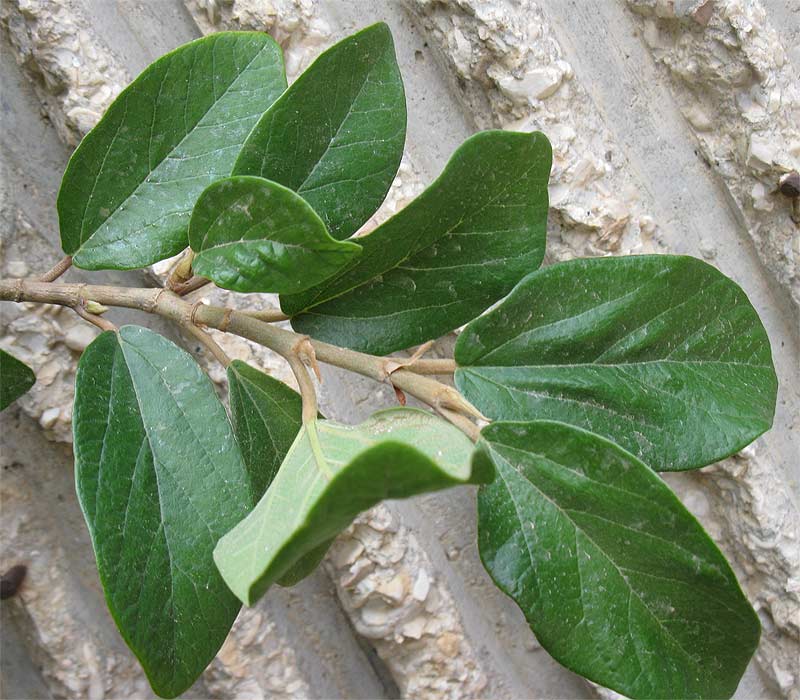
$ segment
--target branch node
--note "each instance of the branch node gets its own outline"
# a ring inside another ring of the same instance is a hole
[[[188,317],[188,324],[197,327],[206,324],[200,324],[196,319],[196,313],[199,308],[204,305],[203,300],[199,300],[191,305]],[[229,315],[227,311],[223,317],[224,328],[222,323],[217,329],[224,332],[229,322]]]
[[[218,326],[218,330],[222,332],[227,332],[231,319],[233,311],[233,308],[226,308],[224,312],[221,320]],[[197,306],[197,303],[193,307]]]
[[[435,341],[429,340],[418,347],[418,348],[408,359],[388,358],[384,360],[382,370],[384,375],[383,380],[389,379],[393,373],[400,369],[412,369],[414,365],[432,346]]]
[[[310,340],[309,336],[301,336],[292,347],[292,353],[299,357],[306,365],[310,366],[319,382],[322,382],[321,374],[315,350]]]
[[[88,302],[86,300],[82,300],[72,308],[82,318],[104,331],[112,331],[116,332],[118,329],[116,325],[100,316],[90,312],[87,309]]]

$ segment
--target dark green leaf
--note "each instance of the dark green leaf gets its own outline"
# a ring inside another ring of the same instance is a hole
[[[217,566],[231,589],[245,604],[252,605],[275,581],[293,582],[307,573],[324,555],[323,545],[351,523],[356,515],[386,498],[401,498],[446,487],[490,478],[492,468],[483,457],[471,468],[472,443],[456,428],[430,413],[414,409],[392,409],[378,412],[360,426],[348,426],[325,420],[305,424],[266,494],[247,518],[221,539],[214,553]]]
[[[87,269],[126,269],[142,267],[175,254],[187,246],[187,229],[192,206],[205,187],[219,178],[229,176],[242,145],[257,120],[286,87],[280,47],[265,33],[230,32],[217,34],[186,44],[153,63],[117,98],[94,129],[87,134],[71,158],[63,178],[57,201],[62,245],[77,266]]]
[[[479,490],[479,545],[482,561],[498,586],[518,603],[541,644],[563,665],[594,681],[633,698],[727,698],[732,695],[759,640],[759,621],[743,594],[727,562],[699,524],[655,473],[631,454],[595,434],[563,424],[545,421],[528,423],[495,423],[482,430],[482,446],[491,457],[498,472],[493,483]]]
[[[405,138],[406,118],[405,96],[390,31],[385,24],[379,23],[350,36],[325,52],[302,74],[261,119],[245,143],[234,170],[235,174],[261,176],[280,183],[300,194],[320,215],[334,238],[343,239],[353,234],[380,206],[399,167]]]
[[[551,147],[544,135],[489,131],[474,135],[458,149],[440,176],[421,196],[366,237],[358,239],[364,248],[359,259],[326,283],[299,295],[282,297],[281,305],[298,331],[326,341],[375,354],[384,354],[434,339],[472,319],[511,290],[522,277],[539,267],[544,254],[548,205],[547,185],[551,164]]]
[[[239,360],[234,360],[227,369],[232,425],[251,479],[252,490],[256,500],[260,499],[273,479],[302,426],[301,414],[302,406],[300,395],[282,382],[275,379]]]
[[[554,265],[528,276],[496,309],[469,324],[456,344],[456,383],[466,398],[493,420],[552,419],[582,427],[613,440],[659,471],[702,467],[738,451],[771,426],[775,406],[777,385],[768,338],[758,316],[741,289],[717,270],[697,259],[677,256],[636,256],[577,260]]]
[[[36,379],[32,370],[26,365],[5,351],[0,350],[0,410],[4,409],[29,390],[34,384]]]
[[[209,380],[188,354],[157,334],[137,326],[124,326],[118,333],[104,332],[83,352],[77,373],[73,423],[77,492],[90,532],[107,603],[124,639],[139,659],[155,691],[165,697],[175,697],[191,685],[218,652],[240,607],[213,565],[212,552],[219,538],[250,512],[255,500],[244,464],[226,414]]]
[[[202,193],[192,213],[189,228],[189,243],[196,254],[192,266],[195,273],[209,278],[221,287],[241,292],[266,292],[289,293],[302,291],[327,279],[351,261],[361,250],[356,243],[337,241],[330,236],[323,222],[306,201],[284,186],[259,177],[235,176],[215,182]]]

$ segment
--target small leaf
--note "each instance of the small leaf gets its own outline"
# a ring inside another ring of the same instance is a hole
[[[414,409],[392,409],[378,412],[360,426],[348,426],[325,420],[305,424],[266,494],[247,518],[221,539],[214,553],[217,566],[231,589],[246,604],[251,605],[276,581],[284,579],[290,583],[308,573],[324,554],[322,546],[350,524],[358,514],[384,499],[406,497],[455,485],[491,478],[491,466],[483,456],[471,470],[472,443],[458,429],[429,413]]]
[[[28,366],[4,350],[0,350],[0,410],[4,409],[25,393],[32,387],[36,380],[34,373]]]
[[[543,647],[557,660],[575,672],[632,698],[727,698],[732,695],[759,641],[760,621],[743,594],[727,562],[699,524],[655,473],[631,454],[595,434],[559,423],[539,421],[528,423],[495,423],[482,430],[482,448],[492,457],[497,475],[493,483],[480,489],[478,503],[480,557],[496,584],[517,602]]]
[[[278,182],[300,194],[319,214],[333,237],[340,240],[349,237],[374,213],[383,201],[400,164],[405,139],[406,109],[402,79],[396,61],[391,34],[387,24],[379,23],[354,34],[325,51],[274,104],[258,123],[246,141],[234,170],[235,175],[256,175]]]
[[[551,165],[551,146],[542,134],[484,131],[470,138],[455,153],[439,178],[417,199],[370,234],[358,239],[364,251],[350,266],[320,286],[296,296],[282,296],[281,305],[295,329],[319,339],[374,354],[384,354],[425,342],[468,322],[510,291],[523,276],[538,268],[544,255],[548,204],[547,184]]]
[[[586,428],[616,442],[658,471],[697,468],[719,460],[744,447],[771,426],[776,402],[777,383],[766,332],[743,290],[713,267],[691,257],[655,255],[577,260],[554,265],[528,276],[496,309],[469,324],[456,343],[456,384],[465,397],[490,418],[498,420],[552,419]]]
[[[329,235],[323,222],[306,201],[290,190],[276,183],[259,177],[236,176],[215,182],[202,193],[193,211],[189,227],[189,242],[195,253],[192,268],[195,273],[210,278],[220,287],[241,292],[269,292],[284,293],[299,292],[327,279],[351,261],[361,250],[356,243],[336,241]]]
[[[299,394],[283,383],[239,360],[234,360],[227,369],[232,425],[250,475],[253,493],[256,500],[260,499],[273,479],[302,426],[302,402]]]
[[[186,44],[156,61],[120,94],[97,125],[87,134],[69,161],[57,201],[63,251],[73,256],[73,264],[84,269],[128,269],[142,267],[175,254],[187,246],[187,229],[193,204],[205,187],[217,179],[230,175],[242,145],[260,116],[287,87],[280,47],[265,33],[223,32]]]
[[[174,697],[189,687],[218,652],[240,608],[216,570],[211,554],[218,540],[250,511],[255,501],[243,460],[223,407],[211,383],[190,356],[169,341],[143,327],[125,326],[118,333],[106,332],[97,337],[82,355],[77,373],[73,423],[77,493],[87,521],[108,606],[123,637],[139,659],[155,691],[163,697]]]

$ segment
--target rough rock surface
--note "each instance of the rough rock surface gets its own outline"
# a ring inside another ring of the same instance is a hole
[[[451,698],[480,697],[488,682],[477,660],[477,651],[466,637],[456,602],[438,576],[420,541],[382,504],[363,514],[337,539],[325,561],[343,604],[357,632],[375,644],[376,650],[394,672],[403,698]]]
[[[92,128],[108,106],[129,81],[131,77],[98,34],[91,31],[88,15],[77,5],[53,0],[15,0],[4,4],[0,18],[8,26],[9,36],[16,50],[15,59],[38,79],[35,84],[44,108],[64,142],[75,147],[87,131]]]
[[[800,171],[800,85],[797,68],[791,63],[762,3],[745,0],[697,0],[675,4],[652,0],[629,0],[629,5],[641,17],[642,35],[656,60],[667,69],[676,100],[695,134],[707,164],[722,178],[766,267],[792,298],[800,318],[800,218],[793,219],[793,200],[779,192],[779,180],[787,173]]]
[[[596,109],[585,87],[575,77],[574,72],[540,7],[532,2],[479,2],[460,0],[445,4],[432,0],[405,0],[427,31],[458,91],[458,96],[478,128],[501,128],[524,131],[542,130],[552,142],[554,160],[550,186],[551,212],[559,231],[548,240],[549,255],[562,259],[579,256],[657,252],[659,235],[652,217],[644,210],[620,149],[601,120],[596,117]]]

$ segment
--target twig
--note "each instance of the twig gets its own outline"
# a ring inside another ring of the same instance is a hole
[[[439,407],[437,410],[440,414],[466,434],[473,442],[477,442],[480,436],[480,430],[477,425],[464,416],[448,409]]]
[[[192,316],[193,306],[168,290],[160,289],[126,288],[97,285],[45,283],[11,279],[0,281],[0,300],[43,302],[73,307],[83,299],[92,299],[101,304],[138,309],[183,323]],[[298,334],[254,318],[244,313],[218,306],[205,305],[194,308],[194,323],[227,331],[258,343],[286,357],[292,354],[299,339],[305,338]],[[486,419],[458,391],[431,378],[407,369],[398,369],[391,374],[392,384],[430,406],[477,419]],[[384,358],[358,352],[312,339],[307,342],[313,347],[317,360],[352,371],[382,382],[387,378]]]
[[[174,290],[180,285],[184,284],[192,278],[192,264],[194,256],[194,252],[188,247],[173,266],[167,278],[165,285],[168,289]]]
[[[232,360],[212,337],[210,334],[199,328],[191,322],[181,324],[182,328],[188,332],[191,336],[199,341],[214,357],[225,369],[229,366]]]
[[[266,322],[276,322],[289,320],[290,317],[281,312],[279,309],[273,309],[264,309],[256,311],[243,311],[243,313],[253,318]]]
[[[175,284],[172,288],[173,291],[180,296],[184,296],[205,286],[212,281],[208,279],[200,276],[194,276],[185,282]]]
[[[297,380],[299,386],[302,399],[302,418],[304,424],[316,420],[318,412],[316,391],[310,376],[309,371],[302,360],[299,353],[295,351],[285,356]]]
[[[86,301],[82,300],[73,306],[74,311],[82,318],[96,326],[103,331],[117,331],[118,329],[114,324],[98,315],[91,313],[86,309]]]
[[[454,373],[457,367],[455,360],[448,358],[444,359],[419,359],[405,366],[410,369],[419,374],[428,375],[449,375]]]
[[[56,280],[68,270],[72,265],[72,256],[67,255],[58,262],[55,266],[38,278],[38,281],[45,282],[52,282]]]

